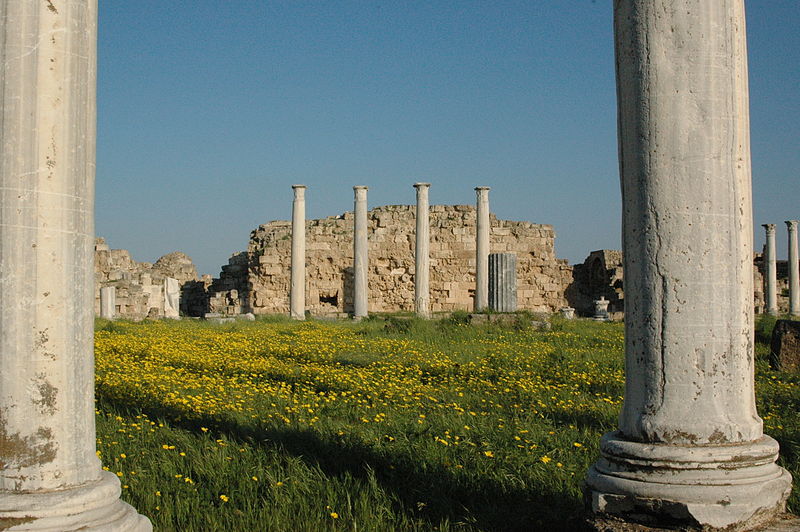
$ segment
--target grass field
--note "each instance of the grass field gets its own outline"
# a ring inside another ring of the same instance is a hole
[[[581,484],[588,466],[597,458],[600,435],[615,428],[624,386],[622,324],[554,320],[552,331],[536,331],[523,325],[470,327],[458,315],[438,322],[396,318],[366,320],[360,323],[272,320],[219,325],[195,321],[134,323],[98,321],[96,337],[98,451],[105,467],[120,476],[124,498],[152,520],[156,530],[294,530],[386,531],[391,530],[574,530],[582,517]],[[781,442],[783,464],[799,479],[800,423],[800,376],[770,371],[764,345],[759,345],[756,381],[759,407],[767,432]],[[761,336],[768,335],[771,322],[758,325]],[[797,489],[789,505],[800,510]]]

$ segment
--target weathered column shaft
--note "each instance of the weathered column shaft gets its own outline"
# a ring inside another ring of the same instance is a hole
[[[292,185],[294,194],[292,216],[292,233],[290,295],[290,315],[294,320],[305,320],[305,283],[306,279],[305,264],[306,259],[305,208],[305,185]]]
[[[94,219],[96,50],[97,0],[75,0],[68,2],[43,2],[36,0],[0,0],[0,92],[3,101],[0,116],[0,315],[0,524],[16,529],[91,530],[104,526],[118,530],[149,530],[149,522],[119,500],[120,484],[114,475],[102,470],[96,454],[93,339],[94,301]]]
[[[606,435],[601,443],[601,458],[588,473],[587,484],[593,512],[637,520],[708,527],[753,526],[783,508],[792,480],[776,463],[778,443],[762,434],[762,423],[756,412],[753,382],[753,321],[752,231],[747,75],[743,0],[614,0],[625,282],[626,393],[618,432]]]
[[[113,286],[108,286],[100,288],[100,317],[106,319],[112,320],[116,318],[116,288]]]
[[[798,251],[798,237],[797,232],[798,220],[790,220],[786,221],[788,232],[788,264],[789,298],[790,300],[789,311],[792,316],[800,316],[800,277]]]
[[[765,263],[765,299],[766,313],[773,315],[778,315],[777,290],[776,247],[775,236],[775,224],[763,224],[766,234],[766,241],[764,261]]]
[[[474,306],[474,311],[480,311],[485,309],[488,303],[488,290],[489,283],[488,266],[490,247],[490,232],[489,187],[476,187],[476,266]]]
[[[354,317],[361,318],[368,316],[368,246],[367,223],[367,186],[354,186]]]
[[[429,273],[430,264],[429,253],[429,200],[428,195],[430,183],[415,183],[417,204],[416,209],[416,233],[415,256],[415,311],[418,316],[426,318],[430,316]]]
[[[488,256],[488,307],[492,310],[498,312],[515,312],[517,309],[517,304],[516,253],[493,253]]]

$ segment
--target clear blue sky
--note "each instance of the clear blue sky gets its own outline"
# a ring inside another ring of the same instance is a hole
[[[245,249],[251,229],[270,220],[291,218],[291,183],[307,184],[307,215],[313,219],[352,210],[353,185],[369,185],[369,206],[414,203],[414,181],[430,181],[432,204],[474,204],[474,186],[489,185],[492,211],[501,218],[554,225],[557,255],[575,264],[595,249],[621,247],[611,0],[442,1],[334,1],[200,0],[185,2],[101,0],[100,5],[98,108],[97,231],[112,247],[129,249],[137,260],[151,261],[176,249],[191,255],[201,272],[216,275],[231,253]],[[800,4],[799,0],[751,0],[747,2],[756,247],[764,243],[760,223],[779,223],[779,258],[786,258],[785,219],[800,218]]]

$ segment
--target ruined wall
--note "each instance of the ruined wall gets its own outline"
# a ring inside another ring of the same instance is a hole
[[[164,278],[169,277],[177,279],[181,288],[181,311],[186,314],[190,313],[192,307],[205,306],[206,295],[204,282],[198,279],[196,269],[190,257],[180,252],[174,252],[163,256],[154,263],[134,261],[128,251],[123,249],[110,249],[103,238],[96,238],[95,243],[95,314],[100,315],[100,289],[109,286],[116,287],[116,314],[121,317],[132,319],[141,319],[147,317],[158,318],[164,316]],[[207,284],[211,282],[209,276]]]
[[[414,269],[415,206],[395,205],[375,208],[368,212],[369,265],[368,270],[369,312],[413,311]],[[552,226],[501,220],[491,215],[491,252],[513,252],[517,253],[518,308],[541,312],[551,312],[565,305],[564,290],[571,280],[572,269],[565,260],[556,259],[554,251],[554,232]],[[430,209],[431,311],[473,310],[476,212],[474,207],[434,205]],[[353,307],[353,212],[344,215],[306,222],[307,269],[306,308],[314,315],[350,313]],[[291,226],[289,221],[275,221],[261,226],[252,232],[246,256],[247,267],[246,286],[240,274],[244,259],[240,254],[233,257],[226,280],[236,291],[235,305],[258,314],[288,312],[291,245]],[[226,304],[233,302],[229,291],[216,297],[226,299]]]
[[[622,319],[624,315],[624,298],[622,252],[617,250],[598,250],[590,253],[583,263],[575,265],[573,271],[573,280],[566,291],[566,297],[570,305],[575,308],[578,314],[584,316],[593,316],[595,310],[594,301],[602,296],[609,301],[608,311],[612,319]]]

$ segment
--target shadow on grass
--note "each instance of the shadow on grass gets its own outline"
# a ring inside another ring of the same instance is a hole
[[[99,403],[121,413],[137,415],[143,413],[152,419],[163,419],[173,426],[201,434],[200,426],[205,427],[219,436],[223,435],[230,440],[279,450],[302,459],[310,468],[317,468],[330,477],[348,474],[356,478],[366,479],[371,469],[383,489],[394,497],[395,511],[429,523],[431,530],[445,520],[456,526],[487,531],[527,531],[531,530],[564,531],[582,531],[583,506],[580,499],[571,494],[536,485],[528,485],[518,489],[512,489],[494,480],[455,475],[451,470],[440,465],[427,463],[408,453],[381,453],[361,442],[345,438],[328,437],[312,430],[292,428],[256,428],[216,417],[200,417],[189,420],[179,411],[160,405],[143,406],[132,402],[105,397],[98,391]]]

